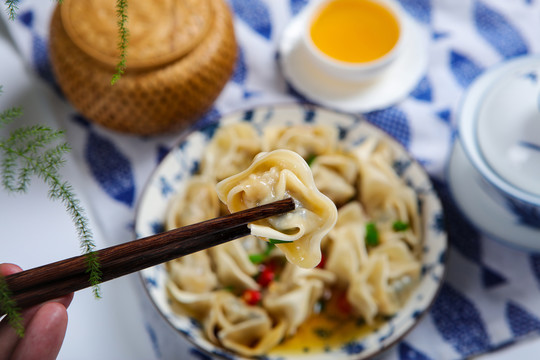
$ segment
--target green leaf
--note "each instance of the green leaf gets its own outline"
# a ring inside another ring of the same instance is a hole
[[[317,157],[317,155],[313,154],[312,154],[308,156],[306,160],[306,163],[311,167],[314,161]]]
[[[407,223],[406,223],[399,220],[397,221],[395,221],[392,226],[393,230],[397,232],[404,231],[408,229],[410,225]]]
[[[249,256],[249,260],[254,264],[258,264],[262,263],[265,259],[266,258],[265,254],[257,253],[259,254],[250,254]]]
[[[366,229],[365,240],[367,245],[370,246],[377,246],[379,243],[379,236],[378,231],[376,226],[374,222],[370,222],[366,224]]]
[[[313,329],[314,334],[318,337],[322,339],[327,339],[333,336],[333,332],[331,329],[320,327],[317,328]]]
[[[6,0],[5,2],[7,9],[8,16],[9,20],[13,21],[16,19],[16,15],[18,8],[17,3],[18,5],[19,0]]]
[[[268,257],[272,251],[276,246],[272,243],[270,242],[266,242],[267,246],[264,252],[262,253],[250,254],[249,257],[250,261],[255,264],[260,264],[264,262]],[[271,240],[275,241],[279,241],[277,240],[271,239]]]
[[[275,244],[273,245],[277,244],[292,243],[293,241],[280,240],[276,239],[269,238],[268,241],[271,244]]]
[[[275,244],[268,242],[267,243],[267,247],[264,253],[264,254],[266,257],[270,255],[270,254],[276,246],[275,245]]]
[[[4,277],[0,275],[0,309],[5,313],[9,323],[13,328],[19,337],[23,337],[25,332],[24,325],[20,309],[16,305],[15,301],[12,299],[12,295],[5,281]]]
[[[124,73],[127,67],[127,51],[129,35],[129,31],[127,26],[128,18],[127,12],[128,10],[128,0],[116,0],[116,9],[118,32],[119,39],[118,40],[118,48],[120,52],[120,57],[118,62],[116,66],[116,73],[112,77],[111,81],[111,85],[116,84]]]
[[[22,115],[22,108],[20,107],[12,107],[0,113],[0,126],[9,124],[13,122],[13,120],[14,120]]]

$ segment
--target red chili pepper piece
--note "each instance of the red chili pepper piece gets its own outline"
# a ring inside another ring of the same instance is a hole
[[[242,296],[243,300],[249,305],[255,305],[259,303],[261,301],[262,297],[261,292],[257,290],[250,289],[246,290],[245,290]]]
[[[274,269],[268,266],[264,266],[257,279],[257,281],[262,287],[266,287],[274,280],[275,274]]]
[[[315,267],[319,268],[324,269],[326,261],[326,258],[324,254],[321,255],[321,260],[317,266]]]

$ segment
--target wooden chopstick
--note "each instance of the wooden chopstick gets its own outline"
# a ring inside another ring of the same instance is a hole
[[[242,211],[165,232],[96,251],[100,266],[103,282],[152,266],[242,237],[248,235],[250,231],[247,224],[257,220],[291,211],[295,208],[294,201],[288,198]],[[17,306],[22,309],[53,299],[90,286],[87,270],[87,258],[85,254],[75,257],[59,261],[3,277]],[[4,314],[2,304],[0,304],[0,314]]]

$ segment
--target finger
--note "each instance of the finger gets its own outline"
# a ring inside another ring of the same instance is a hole
[[[64,339],[67,326],[68,318],[66,308],[61,304],[57,302],[50,302],[41,306],[34,315],[27,327],[27,330],[24,338],[20,339],[12,355],[12,360],[52,360],[56,359]]]
[[[68,308],[72,301],[74,297],[74,293],[70,293],[70,294],[64,296],[60,298],[53,300],[52,301],[61,303],[66,309]]]
[[[18,266],[14,264],[7,263],[4,263],[0,264],[0,275],[5,276],[13,274],[22,271],[22,269]],[[51,301],[54,301],[62,303],[66,308],[68,308],[73,298],[73,293],[68,294],[62,297]]]
[[[18,266],[14,264],[7,263],[4,263],[0,264],[0,275],[6,276],[15,273],[22,271],[22,269]]]
[[[8,320],[5,316],[0,323],[0,355],[0,359],[9,359],[18,342],[20,338],[15,331],[8,322]],[[0,275],[5,276],[17,273],[22,270],[20,267],[14,264],[0,264]],[[23,313],[23,324],[25,327],[28,322],[27,319],[29,320],[34,314],[37,309],[30,309]]]
[[[0,321],[0,360],[4,358],[4,353],[9,359],[9,356],[14,350],[18,343],[21,339],[10,324],[8,323],[8,319],[5,318]],[[35,315],[42,305],[39,305],[22,311],[23,323],[24,328],[26,329]],[[0,264],[0,275],[5,276],[22,271],[18,265],[4,263],[6,264]],[[52,301],[50,302],[58,302],[66,309],[68,308],[73,298],[73,293]]]
[[[18,341],[19,337],[14,330],[10,325],[5,316],[0,323],[0,353],[5,355],[5,358],[9,358],[9,357]],[[0,265],[0,275],[5,276],[22,271],[22,269],[16,265],[12,264],[4,263]],[[30,317],[33,314],[29,314]],[[4,359],[4,357],[0,358]]]

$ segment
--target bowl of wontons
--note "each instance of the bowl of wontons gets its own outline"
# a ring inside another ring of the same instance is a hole
[[[158,358],[167,358],[364,359],[382,352],[403,337],[429,308],[440,287],[445,270],[447,239],[442,206],[427,174],[400,144],[360,116],[341,113],[309,105],[281,105],[256,108],[224,116],[216,122],[184,134],[152,175],[140,198],[135,221],[136,236],[141,237],[223,215],[249,206],[249,193],[260,193],[259,184],[276,186],[264,196],[289,196],[306,206],[276,220],[269,219],[251,225],[251,235],[141,271],[144,311],[148,331]]]

